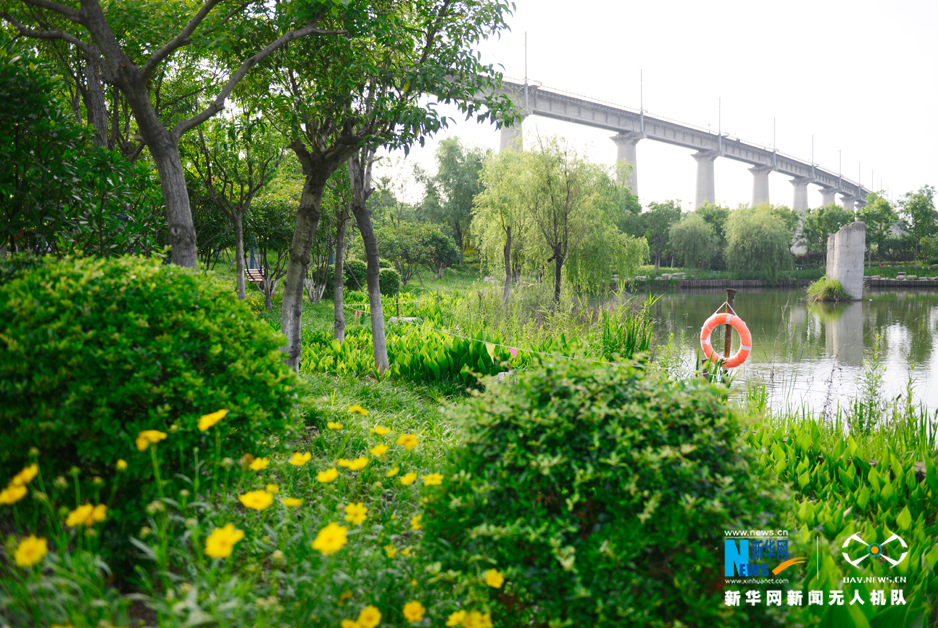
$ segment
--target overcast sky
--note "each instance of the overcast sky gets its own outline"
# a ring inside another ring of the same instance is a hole
[[[775,142],[778,150],[810,161],[814,136],[814,162],[837,173],[841,161],[843,175],[875,189],[888,189],[893,197],[938,181],[938,149],[934,118],[938,113],[938,66],[934,32],[938,19],[938,0],[849,1],[793,0],[783,3],[743,1],[660,0],[656,2],[517,0],[517,9],[508,21],[511,31],[482,46],[483,59],[502,64],[507,78],[525,77],[525,35],[527,31],[527,74],[529,81],[636,108],[642,99],[646,112],[717,130],[722,100],[722,130],[746,141],[771,147],[775,120]],[[645,139],[637,147],[639,195],[643,203],[679,199],[686,211],[694,205],[696,164],[689,150]],[[610,132],[531,116],[523,122],[526,139],[537,133],[562,135],[582,149],[594,161],[614,165],[617,151]],[[719,157],[715,163],[716,200],[732,207],[751,201],[752,179],[746,164]],[[492,126],[459,120],[408,158],[434,170],[433,151],[439,138],[457,136],[468,144],[498,149],[499,133]],[[793,189],[787,176],[770,174],[770,200],[791,206]],[[819,188],[810,185],[809,205],[820,206]]]

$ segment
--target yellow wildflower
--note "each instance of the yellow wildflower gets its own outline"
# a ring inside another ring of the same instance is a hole
[[[260,490],[249,492],[238,497],[239,501],[246,507],[258,510],[264,510],[272,504],[273,500],[273,496],[266,491]]]
[[[11,484],[0,493],[0,504],[12,505],[24,497],[27,493],[27,487],[20,485],[13,485]]]
[[[392,544],[390,544],[386,546],[385,545],[384,549],[388,557],[393,559],[397,553],[397,548]]]
[[[302,454],[297,451],[289,460],[289,464],[296,466],[302,466],[309,462],[311,458],[311,453],[307,452]]]
[[[347,527],[338,525],[337,523],[332,522],[318,532],[317,538],[312,542],[312,548],[318,550],[324,555],[330,555],[336,553],[347,544]]]
[[[316,478],[318,482],[323,483],[328,483],[334,481],[338,476],[338,472],[336,468],[333,467],[318,473]]]
[[[15,564],[20,567],[29,568],[39,563],[48,552],[47,541],[45,538],[38,538],[34,535],[30,535],[20,541],[15,551]]]
[[[332,422],[331,421],[327,423],[327,428],[331,430],[339,430],[343,429],[343,425],[342,423]]]
[[[254,471],[259,471],[265,469],[269,464],[269,460],[266,458],[256,458],[249,464],[249,468]]]
[[[69,527],[76,527],[83,524],[88,527],[93,526],[95,522],[100,522],[105,520],[107,512],[107,505],[100,504],[96,506],[89,504],[84,504],[69,513],[65,523]]]
[[[357,525],[361,525],[366,520],[368,508],[364,506],[363,502],[359,502],[357,503],[350,503],[345,508],[346,515],[345,520]]]
[[[358,626],[361,628],[376,628],[380,622],[382,615],[376,607],[372,605],[368,605],[360,612],[357,621]]]
[[[490,616],[490,613],[481,613],[478,611],[471,611],[464,617],[463,622],[464,628],[492,628],[492,624]]]
[[[155,444],[158,442],[167,438],[167,434],[157,430],[144,430],[139,433],[135,441],[136,446],[141,452],[146,450],[150,444]]]
[[[289,498],[283,497],[285,498],[281,498],[282,502],[286,507],[291,508],[299,507],[303,502],[303,500],[299,498]]]
[[[418,441],[415,435],[411,434],[404,434],[398,438],[396,442],[400,445],[404,447],[408,450],[410,450],[417,446]]]
[[[459,610],[449,615],[449,617],[446,623],[447,627],[459,626],[463,621],[466,615],[466,610]]]
[[[373,434],[381,435],[385,435],[390,432],[389,428],[379,425],[377,425],[369,430]]]
[[[388,446],[384,444],[378,444],[373,448],[369,450],[371,454],[376,457],[380,457],[384,455],[388,450]]]
[[[400,466],[395,466],[387,471],[386,474],[387,477],[393,477],[398,474],[400,470]]]
[[[336,462],[336,464],[340,467],[347,468],[350,466],[351,462],[350,460],[340,458]]]
[[[414,530],[419,530],[423,528],[423,526],[421,522],[422,518],[422,514],[418,514],[411,518],[411,528]]]
[[[496,569],[491,569],[486,571],[484,578],[487,585],[494,588],[500,588],[504,582],[504,578],[503,574]]]
[[[118,471],[125,471],[127,468],[127,463],[124,459],[119,459],[116,464],[116,467]]]
[[[405,604],[403,610],[404,617],[410,623],[415,623],[421,621],[423,618],[426,610],[422,604],[418,601],[410,601]]]
[[[274,484],[267,484],[265,488],[265,489],[268,493],[275,494],[279,491],[279,486]]]
[[[415,588],[417,587],[419,583],[418,582],[416,579],[412,579],[410,582],[411,586]]]
[[[228,414],[227,409],[222,409],[212,413],[208,414],[201,417],[198,422],[198,429],[203,432],[206,431],[217,423]]]
[[[341,619],[340,624],[341,628],[360,628],[359,624],[355,621],[348,619]]]
[[[368,457],[360,457],[349,462],[348,468],[353,471],[358,471],[364,468],[368,463]]]
[[[353,594],[352,590],[347,590],[339,596],[338,601],[339,606],[344,606],[345,602],[352,598]]]
[[[22,470],[11,480],[10,485],[13,486],[24,486],[33,480],[38,473],[38,466],[36,463],[29,465]]]
[[[403,485],[408,486],[414,483],[417,478],[417,474],[412,472],[404,475],[400,478],[400,483]]]
[[[432,473],[427,475],[421,476],[424,482],[424,486],[431,486],[438,485],[442,484],[443,476],[440,474]]]
[[[402,549],[401,554],[404,556],[409,556],[412,554],[412,550],[411,548],[407,548],[403,550]]]
[[[363,416],[367,416],[368,411],[363,408],[359,405],[356,405],[349,406],[348,411],[353,413],[357,413]]]
[[[204,553],[213,558],[226,558],[230,556],[233,550],[234,545],[244,538],[245,532],[235,528],[232,523],[228,523],[222,528],[215,528],[206,540]]]

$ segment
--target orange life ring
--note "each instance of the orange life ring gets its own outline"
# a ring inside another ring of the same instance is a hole
[[[716,313],[709,318],[702,327],[700,340],[702,349],[708,359],[715,363],[719,363],[723,358],[713,350],[710,340],[712,333],[718,325],[725,324],[736,330],[740,337],[740,349],[721,364],[726,368],[733,368],[739,366],[745,362],[751,352],[752,340],[751,334],[743,320],[734,314],[726,313]]]

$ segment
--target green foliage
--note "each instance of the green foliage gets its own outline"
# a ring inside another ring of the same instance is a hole
[[[518,372],[502,384],[495,384],[452,412],[463,432],[465,446],[456,454],[457,471],[427,508],[425,545],[446,579],[465,587],[469,603],[485,604],[507,625],[674,626],[677,620],[703,626],[728,625],[724,616],[716,549],[726,528],[759,529],[768,522],[767,513],[782,507],[774,488],[752,471],[757,452],[745,442],[740,422],[716,388],[697,382],[660,381],[631,366],[596,365],[580,361],[559,361]],[[493,568],[505,574],[501,590],[486,586],[482,574]]]
[[[807,294],[809,302],[830,302],[851,301],[852,299],[844,290],[841,283],[837,280],[831,279],[825,277],[814,282],[807,287]]]
[[[27,54],[17,54],[13,49],[0,46],[0,160],[3,166],[0,170],[0,241],[12,251],[27,251],[39,254],[82,254],[100,256],[128,254],[150,254],[160,248],[160,232],[163,215],[158,184],[145,165],[128,163],[119,153],[93,146],[88,131],[77,125],[53,97],[57,82],[48,76],[48,70]]]
[[[890,235],[891,229],[898,219],[894,210],[887,199],[873,192],[867,195],[867,204],[857,211],[857,218],[866,224],[866,239],[868,255],[871,263],[873,247],[877,248],[878,255],[882,258],[881,243]]]
[[[450,233],[458,250],[464,249],[464,236],[469,233],[473,200],[482,190],[480,175],[488,152],[478,148],[468,148],[463,146],[458,137],[442,139],[439,143],[435,153],[437,165],[437,174],[426,181],[426,193],[422,206],[422,212],[433,221],[445,226]]]
[[[458,262],[459,253],[452,239],[442,231],[439,225],[405,222],[394,225],[386,225],[375,230],[381,256],[391,261],[398,272],[404,287],[422,267],[430,268],[439,278],[445,268]]]
[[[651,254],[656,270],[660,266],[661,256],[668,241],[671,228],[681,217],[680,205],[678,201],[671,200],[661,203],[653,202],[648,205],[647,211],[641,215],[645,228],[645,237],[649,244]]]
[[[799,240],[805,245],[809,252],[820,253],[827,253],[827,243],[829,236],[837,232],[840,228],[853,222],[854,215],[841,206],[835,205],[828,206],[806,210]]]
[[[213,440],[195,427],[200,415],[223,408],[230,412],[220,429],[225,433],[225,456],[261,451],[263,439],[285,427],[293,396],[293,377],[282,363],[282,336],[254,319],[247,306],[236,301],[229,291],[192,272],[153,260],[124,257],[107,260],[71,259],[41,265],[0,288],[0,344],[0,431],[5,435],[0,454],[0,477],[8,477],[25,463],[29,447],[40,446],[43,471],[50,478],[75,466],[83,470],[82,478],[113,476],[117,459],[128,460],[122,497],[135,503],[154,498],[158,487],[147,481],[151,459],[133,446],[140,431],[157,430],[173,434],[160,448],[166,470],[164,481],[175,482],[174,473],[192,465],[192,447],[202,446],[201,460],[212,460],[217,453]],[[127,507],[124,515],[139,526],[145,514]]]
[[[714,253],[716,239],[712,227],[699,215],[695,213],[685,216],[671,227],[669,234],[670,245],[677,258],[682,260],[685,267],[706,269]]]
[[[922,239],[933,235],[938,224],[938,212],[935,208],[934,202],[935,188],[926,184],[919,191],[906,193],[900,203],[900,212],[906,223],[907,229],[914,238],[916,264],[918,263],[920,244]]]
[[[400,292],[401,286],[400,275],[392,268],[382,268],[379,274],[379,281],[381,294],[386,297],[393,297]]]
[[[343,269],[344,277],[344,286],[349,290],[358,290],[367,291],[367,262],[356,259],[347,259]]]
[[[383,258],[379,258],[379,268],[384,269],[394,268],[391,262]]]
[[[386,328],[390,376],[418,382],[433,382],[477,386],[479,375],[492,375],[507,370],[511,356],[506,348],[491,346],[491,354],[485,342],[498,343],[499,339],[483,332],[472,334],[471,340],[457,337],[431,329],[402,324]],[[304,371],[378,376],[375,370],[370,327],[349,326],[343,344],[333,340],[331,331],[325,330],[304,333]]]
[[[778,277],[781,272],[791,269],[791,260],[789,232],[784,222],[770,211],[758,207],[753,209],[745,208],[737,209],[730,214],[727,224],[727,262],[730,270],[757,274],[770,281]]]

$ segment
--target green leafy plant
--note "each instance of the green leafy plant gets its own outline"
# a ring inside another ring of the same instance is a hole
[[[744,440],[742,424],[718,389],[699,382],[666,382],[630,366],[599,366],[583,361],[548,362],[517,373],[500,385],[490,381],[485,391],[454,411],[466,444],[456,455],[456,473],[445,485],[445,490],[427,505],[425,545],[442,567],[440,577],[451,580],[470,603],[485,604],[508,625],[605,626],[674,626],[678,620],[698,626],[728,625],[719,588],[723,580],[716,561],[723,528],[759,529],[781,505],[778,493],[755,472],[755,450]],[[504,575],[503,585],[486,575],[491,568]]]
[[[367,262],[356,259],[348,259],[345,264],[344,271],[344,285],[349,290],[366,290],[367,286]]]
[[[155,430],[173,435],[160,449],[166,482],[173,482],[175,472],[192,465],[194,448],[201,447],[201,461],[216,458],[218,441],[201,432],[197,424],[205,409],[227,409],[228,415],[214,434],[225,439],[226,456],[259,451],[265,438],[286,428],[295,395],[293,374],[282,364],[282,336],[254,318],[246,304],[237,302],[229,291],[184,268],[163,265],[161,260],[124,257],[104,260],[70,258],[38,266],[0,288],[0,428],[5,444],[0,450],[0,477],[10,476],[24,464],[30,447],[39,446],[41,464],[47,477],[65,473],[73,466],[81,469],[82,478],[114,476],[116,461],[126,459],[124,498],[138,503],[154,496],[160,489],[159,483],[141,481],[151,473],[150,454],[139,452],[135,441],[143,430]],[[139,511],[126,507],[127,519],[140,519]]]
[[[392,268],[382,268],[379,274],[379,281],[381,293],[383,296],[392,297],[396,295],[400,292],[401,286],[400,275]]]

